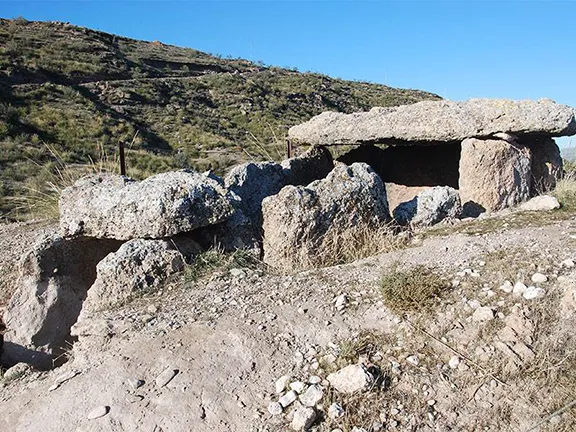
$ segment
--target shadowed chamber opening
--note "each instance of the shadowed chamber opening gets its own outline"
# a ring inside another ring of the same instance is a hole
[[[428,145],[419,145],[380,147],[373,145],[366,145],[360,146],[339,157],[338,160],[349,165],[355,162],[363,162],[369,164],[385,182],[388,196],[389,206],[391,211],[399,204],[410,200],[422,190],[428,187],[439,186],[448,186],[458,189],[459,175],[459,165],[461,149],[460,143],[432,143]]]

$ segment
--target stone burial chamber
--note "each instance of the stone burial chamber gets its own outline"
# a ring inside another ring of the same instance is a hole
[[[531,197],[552,189],[562,174],[562,160],[559,149],[553,138],[576,134],[575,110],[547,99],[517,101],[498,99],[473,99],[465,102],[439,101],[425,101],[410,105],[386,108],[376,107],[367,112],[348,114],[325,112],[300,125],[291,128],[288,135],[291,144],[332,145],[352,145],[357,147],[337,159],[347,164],[362,162],[369,164],[385,182],[391,211],[413,199],[428,188],[436,186],[446,186],[458,190],[465,216],[476,216],[481,213],[501,210],[527,200]]]

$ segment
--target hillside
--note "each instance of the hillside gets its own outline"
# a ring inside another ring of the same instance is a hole
[[[115,162],[117,144],[122,141],[129,143],[128,162],[130,176],[141,177],[171,168],[190,167],[200,170],[211,168],[220,171],[241,160],[278,158],[283,151],[283,140],[289,127],[326,110],[350,112],[381,106],[405,104],[440,97],[421,91],[397,89],[377,84],[340,80],[318,74],[265,66],[240,59],[225,59],[192,49],[130,39],[63,23],[0,19],[0,216],[18,206],[10,197],[27,194],[30,189],[41,192],[60,165],[58,160],[68,165],[101,160]]]

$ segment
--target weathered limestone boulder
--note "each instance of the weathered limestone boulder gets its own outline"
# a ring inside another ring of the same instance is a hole
[[[528,134],[540,134],[548,136],[560,136],[576,134],[576,121],[574,108],[558,104],[548,99],[515,101],[499,99],[473,99],[465,102],[439,101],[425,101],[414,104],[387,108],[376,107],[367,112],[348,114],[325,112],[300,125],[290,128],[288,136],[292,142],[321,145],[338,144],[392,143],[398,145],[411,145],[428,142],[453,142],[475,137],[487,138],[502,132],[521,135]]]
[[[40,369],[46,369],[52,367],[52,359],[62,353],[70,334],[70,329],[77,319],[88,290],[96,278],[96,264],[111,252],[117,250],[121,243],[114,240],[98,240],[85,238],[65,239],[57,235],[48,235],[21,260],[16,291],[9,303],[4,319],[8,330],[5,335],[3,362],[9,364],[21,361],[31,364]]]
[[[525,211],[548,211],[552,210],[559,209],[561,206],[559,202],[555,197],[548,195],[541,195],[533,198],[526,202],[522,203],[519,207],[520,210]]]
[[[448,186],[436,186],[438,187],[428,188],[409,201],[401,204],[394,209],[393,214],[395,220],[402,225],[410,224],[416,226],[424,227],[433,225],[445,219],[452,219],[457,218],[460,214],[462,209],[458,191]]]
[[[79,180],[71,187],[65,189],[62,193],[60,201],[60,227],[62,234],[66,237],[80,236],[126,240],[137,238],[162,238],[224,221],[233,214],[233,209],[226,195],[226,190],[216,181],[201,174],[189,171],[179,171],[155,175],[140,182],[124,177],[109,174],[89,176]]]
[[[305,187],[286,186],[276,195],[265,198],[262,203],[264,240],[264,261],[274,267],[291,269],[314,262],[322,253],[323,242],[328,235],[354,228],[376,228],[390,220],[384,185],[381,179],[366,163],[355,163],[349,166],[338,164],[325,179],[316,181]]]
[[[88,291],[79,319],[81,320],[92,313],[104,309],[121,304],[138,295],[149,292],[160,286],[168,277],[184,268],[184,258],[172,241],[135,239],[124,243],[115,253],[111,253],[96,265],[97,276],[95,282]]]
[[[460,166],[459,190],[460,198],[464,206],[464,214],[472,215],[487,211],[498,211],[526,200],[530,197],[531,177],[531,156],[530,151],[527,147],[502,140],[465,139],[462,143]]]
[[[544,137],[522,140],[531,151],[532,155],[532,162],[531,166],[532,174],[532,188],[531,186],[532,195],[536,195],[553,190],[557,182],[563,176],[563,161],[559,147],[553,139]]]
[[[262,223],[262,214],[261,207],[263,198],[277,194],[285,185],[305,185],[315,180],[323,178],[331,171],[334,166],[330,152],[323,147],[313,147],[301,156],[284,161],[280,164],[272,162],[250,163],[244,164],[234,167],[226,177],[225,182],[227,188],[241,199],[243,214],[251,220],[254,227],[259,231]]]

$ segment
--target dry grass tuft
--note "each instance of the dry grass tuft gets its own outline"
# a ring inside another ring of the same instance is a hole
[[[358,227],[350,227],[344,230],[332,229],[319,239],[305,239],[304,242],[319,245],[315,248],[306,247],[293,251],[294,255],[286,258],[290,263],[286,270],[299,270],[328,267],[352,262],[372,256],[406,247],[408,243],[407,237],[397,235],[392,225],[388,224],[374,228],[366,226]]]
[[[422,311],[434,305],[440,296],[449,286],[448,282],[436,273],[430,268],[423,266],[419,266],[408,269],[399,269],[397,264],[383,274],[380,284],[382,296],[387,307],[396,313],[403,313],[411,311]]]
[[[254,256],[252,252],[242,249],[238,249],[231,253],[227,253],[218,248],[213,248],[202,253],[196,256],[193,262],[185,267],[184,272],[184,282],[195,282],[216,273],[227,273],[233,268],[263,268],[264,264]]]
[[[562,179],[558,181],[556,187],[551,194],[557,198],[561,205],[563,210],[571,211],[576,210],[576,172],[569,172]]]

